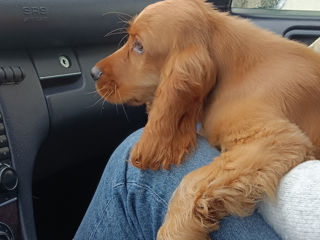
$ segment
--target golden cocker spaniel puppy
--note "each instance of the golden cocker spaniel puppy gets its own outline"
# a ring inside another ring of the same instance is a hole
[[[131,161],[134,166],[143,169],[169,169],[170,165],[179,165],[183,160],[185,155],[196,148],[196,123],[201,122],[201,134],[206,137],[211,145],[220,148],[222,153],[210,164],[188,174],[183,180],[172,197],[165,220],[158,233],[158,239],[181,239],[185,240],[207,239],[209,232],[218,229],[220,220],[228,215],[248,216],[254,209],[256,204],[266,195],[274,198],[279,181],[283,175],[299,163],[320,156],[320,56],[304,45],[288,40],[255,26],[246,20],[216,11],[211,4],[201,0],[165,0],[146,7],[137,17],[133,18],[128,29],[129,38],[124,46],[110,56],[98,62],[92,70],[98,92],[110,103],[126,103],[134,105],[149,103],[149,117],[142,136],[131,152]]]

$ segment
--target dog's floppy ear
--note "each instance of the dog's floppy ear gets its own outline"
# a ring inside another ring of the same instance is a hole
[[[156,169],[161,166],[168,169],[171,164],[179,164],[183,161],[184,154],[189,153],[191,149],[195,147],[196,143],[196,125],[203,106],[204,99],[215,83],[216,73],[212,60],[206,48],[193,45],[188,47],[183,50],[170,54],[161,74],[161,81],[156,91],[154,100],[149,115],[149,119],[142,136],[132,153],[131,159],[134,165],[143,169],[146,168]],[[143,150],[143,154],[139,154],[140,150]]]

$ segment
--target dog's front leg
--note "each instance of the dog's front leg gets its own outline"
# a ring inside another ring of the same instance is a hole
[[[262,134],[260,139],[255,139],[249,142],[235,145],[231,149],[215,159],[210,165],[203,167],[187,175],[180,184],[171,200],[165,220],[158,233],[158,240],[170,240],[207,239],[209,232],[217,230],[221,219],[228,215],[247,216],[253,212],[258,201],[262,200],[265,194],[274,199],[278,184],[282,176],[298,164],[304,161],[312,158],[312,145],[307,137],[293,124],[288,123],[284,121],[279,121],[278,126],[284,124],[283,128],[277,129],[271,134]],[[273,132],[269,128],[268,133]]]

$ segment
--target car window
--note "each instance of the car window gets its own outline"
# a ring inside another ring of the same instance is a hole
[[[235,8],[264,9],[285,10],[306,11],[320,11],[320,1],[318,0],[232,0],[231,8]]]
[[[320,0],[231,0],[231,12],[235,14],[257,16],[270,17],[291,18],[313,18],[320,19]]]

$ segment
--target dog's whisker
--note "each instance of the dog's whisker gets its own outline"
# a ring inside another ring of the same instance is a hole
[[[103,17],[104,16],[111,14],[117,14],[122,16],[126,16],[130,18],[134,17],[128,14],[127,13],[114,11],[115,12],[109,12],[103,13]]]
[[[100,102],[104,100],[104,98],[102,96],[99,100],[94,103],[92,107],[96,105]]]
[[[108,37],[115,34],[123,34],[127,32],[127,28],[121,27],[123,28],[119,28],[112,30],[106,34],[105,33],[104,37]]]
[[[116,32],[118,33],[113,33],[106,36],[104,37],[106,38],[110,37],[114,35],[119,35],[126,34],[126,32]]]
[[[104,100],[100,97],[95,103],[87,107],[87,108],[91,108],[98,104],[101,100]]]
[[[96,101],[93,105],[89,106],[89,108],[93,107],[99,103],[99,102],[103,101],[105,96],[110,93],[109,92],[108,90],[101,98]]]
[[[126,118],[129,123],[130,121],[128,117],[127,113],[125,109],[124,104],[121,104],[123,110]]]
[[[116,32],[108,34],[107,33],[104,37],[106,38],[114,35],[118,35],[127,34],[127,32],[125,31],[121,31],[123,32]]]
[[[113,90],[111,90],[111,91],[105,98],[107,101],[109,96],[110,97],[113,92]]]
[[[119,105],[115,104],[117,114],[119,114],[118,107],[118,106]],[[115,94],[117,91],[117,86],[115,83],[114,90]]]
[[[119,19],[118,23],[120,23],[121,25],[121,23],[129,26],[130,24],[130,20],[127,20]]]
[[[130,122],[127,114],[124,106],[123,103],[121,105],[125,115],[128,122]],[[117,91],[117,93],[121,102],[123,102],[119,91]]]
[[[112,96],[113,90],[109,91],[105,92],[107,93],[101,98],[103,99],[102,106],[100,112],[101,113],[102,113],[104,109],[104,105],[105,103],[108,99],[109,96],[110,98],[111,94]]]
[[[107,34],[108,34],[118,31],[122,30],[123,31],[127,29],[126,27],[121,27],[114,29],[108,32]]]
[[[107,95],[108,97],[110,93],[110,91],[106,91],[105,95],[104,93],[103,96],[100,98],[105,99]],[[113,91],[111,91],[111,92],[112,92]]]
[[[125,25],[129,25],[132,18],[127,19],[122,15],[118,15],[118,19],[121,21],[118,23],[124,23]]]
[[[89,94],[87,95],[95,93],[99,94],[97,90],[97,89],[94,91],[86,93]],[[102,86],[104,87],[99,88],[100,91],[104,90],[106,87],[106,85]]]
[[[113,91],[112,89],[108,95],[104,97],[104,100],[102,104],[101,112],[101,114],[104,108],[104,105],[105,103],[112,94],[113,92]]]
[[[123,40],[127,38],[125,37],[128,37],[128,34],[126,34],[126,35],[122,37],[122,38],[118,44],[118,49],[119,49]]]
[[[129,25],[131,20],[134,17],[130,15],[122,12],[107,12],[109,13],[104,13],[103,16],[105,16],[111,14],[116,14],[118,18],[120,21],[117,23],[122,23],[126,25]]]
[[[85,108],[89,108],[87,109],[94,107],[95,106],[97,102],[99,102],[101,98],[99,94],[95,95],[93,96],[95,96],[99,99],[95,100],[96,102],[95,103],[88,106]]]
[[[104,103],[106,102],[105,98],[104,101],[102,103],[100,111],[100,113],[101,115],[104,109]]]
[[[90,95],[96,93],[98,94],[97,90],[94,91],[88,92],[87,91],[86,95]]]
[[[120,20],[129,22],[131,18],[132,20],[132,17],[130,17],[123,15],[119,14],[118,17]],[[127,17],[129,18],[124,18]]]
[[[103,102],[102,101],[101,111],[100,109],[100,113],[101,115],[104,109],[104,105],[107,100],[105,98]]]
[[[111,90],[112,91],[107,91],[101,98],[105,100],[106,98],[107,100],[107,96],[108,98],[113,91]]]

